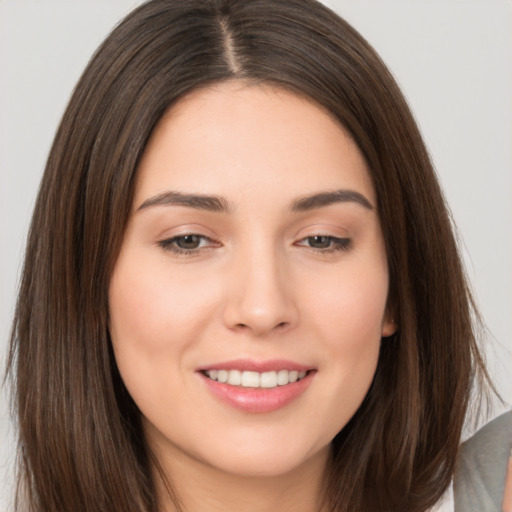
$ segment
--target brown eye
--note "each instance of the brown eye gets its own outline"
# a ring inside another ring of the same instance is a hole
[[[349,238],[340,238],[328,235],[314,235],[305,238],[296,243],[296,245],[306,247],[322,253],[328,253],[340,251],[348,251],[352,245],[352,240]]]
[[[190,250],[197,249],[200,245],[203,237],[198,235],[190,234],[189,235],[179,236],[174,239],[175,245],[181,249]]]
[[[330,247],[332,245],[333,241],[332,237],[329,236],[317,235],[316,236],[308,237],[307,240],[310,247],[317,249],[326,249]]]
[[[218,244],[209,238],[203,235],[195,234],[190,233],[178,236],[172,238],[159,241],[158,244],[162,249],[176,254],[185,255],[194,255],[205,249],[217,246]]]

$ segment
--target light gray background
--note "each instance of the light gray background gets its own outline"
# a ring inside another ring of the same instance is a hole
[[[461,235],[468,272],[473,283],[478,303],[492,335],[484,340],[490,368],[500,391],[510,405],[512,401],[512,32],[512,2],[504,0],[325,0],[328,4],[355,26],[375,47],[395,75],[412,107],[432,156]],[[132,0],[0,0],[0,364],[3,368],[25,237],[38,185],[52,138],[73,87],[93,51],[118,20],[141,1]],[[6,392],[0,392],[0,510],[6,510],[12,493],[13,433],[9,422]]]

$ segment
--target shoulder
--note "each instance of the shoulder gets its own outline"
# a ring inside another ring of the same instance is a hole
[[[512,411],[509,411],[487,424],[472,437],[462,445],[461,452],[454,481],[455,512],[467,512],[471,511],[488,512],[501,510],[509,454],[512,448]]]

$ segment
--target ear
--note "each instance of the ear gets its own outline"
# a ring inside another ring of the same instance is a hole
[[[382,326],[381,337],[385,338],[391,336],[396,333],[398,329],[398,325],[395,321],[393,312],[388,310],[385,315]]]

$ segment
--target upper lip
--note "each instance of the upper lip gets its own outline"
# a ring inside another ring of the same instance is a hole
[[[272,371],[286,370],[305,371],[312,370],[313,367],[292,361],[289,360],[279,359],[260,361],[248,359],[237,359],[234,360],[219,362],[200,367],[198,370],[202,372],[210,370],[228,370],[251,371],[262,373]]]

